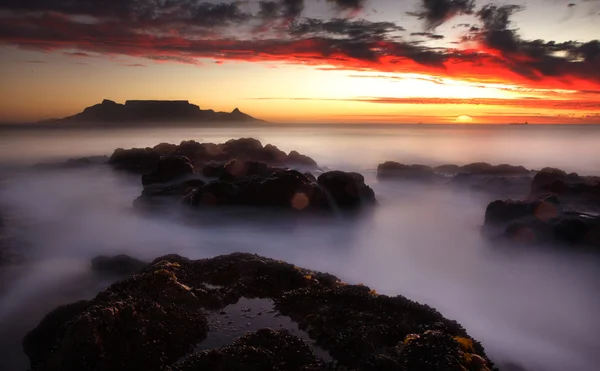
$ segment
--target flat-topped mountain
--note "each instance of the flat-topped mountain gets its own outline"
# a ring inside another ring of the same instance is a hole
[[[54,119],[43,121],[47,123],[54,123],[69,124],[73,123],[106,124],[117,124],[126,125],[130,124],[167,123],[190,124],[217,122],[229,122],[233,123],[250,122],[258,122],[262,121],[242,112],[236,108],[231,112],[216,112],[212,109],[204,110],[186,100],[167,101],[151,100],[129,100],[122,104],[106,99],[101,103],[86,108],[80,113],[61,119]]]

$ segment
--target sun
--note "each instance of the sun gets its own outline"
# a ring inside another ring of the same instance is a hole
[[[456,122],[461,123],[469,123],[473,121],[472,117],[471,117],[467,115],[459,115],[455,120]]]

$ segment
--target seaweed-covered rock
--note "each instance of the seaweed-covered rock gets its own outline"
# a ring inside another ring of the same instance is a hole
[[[114,371],[140,369],[151,371],[166,370],[314,370],[335,367],[360,371],[383,370],[421,370],[418,365],[453,365],[457,362],[468,370],[485,370],[472,367],[475,363],[494,369],[480,344],[469,337],[462,327],[428,306],[413,302],[401,296],[389,297],[377,294],[365,286],[345,285],[333,276],[300,268],[284,262],[244,253],[236,253],[208,259],[191,260],[175,255],[160,257],[141,270],[139,274],[114,284],[91,300],[62,306],[49,313],[24,339],[24,350],[30,359],[32,371],[79,370]],[[334,364],[324,365],[300,339],[285,331],[260,330],[246,335],[231,344],[220,348],[193,353],[193,348],[204,339],[207,332],[206,311],[216,311],[238,301],[242,297],[271,298],[279,312],[290,317],[333,357]],[[404,341],[412,334],[419,334],[414,343]]]
[[[119,255],[112,257],[101,255],[92,259],[91,266],[92,270],[101,273],[120,274],[118,275],[127,274],[132,274],[138,272],[148,264],[127,255]]]
[[[165,183],[190,176],[194,174],[194,168],[189,159],[184,156],[173,156],[171,157],[162,157],[159,161],[155,169],[150,173],[142,176],[142,184],[145,186],[157,183]]]
[[[324,363],[317,359],[304,341],[292,335],[287,330],[275,331],[268,329],[263,329],[243,336],[231,345],[216,349],[195,353],[182,362],[171,368],[172,371],[216,370],[225,371],[274,371],[278,370],[295,371],[324,371]]]
[[[84,371],[89,370],[159,370],[172,363],[189,352],[193,345],[204,338],[208,329],[201,301],[188,286],[179,283],[175,274],[177,266],[167,262],[154,264],[152,270],[114,284],[91,300],[57,308],[43,319],[39,326],[27,335],[23,342],[24,351],[30,359],[32,370]]]

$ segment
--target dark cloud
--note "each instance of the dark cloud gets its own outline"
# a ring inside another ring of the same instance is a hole
[[[575,3],[570,3],[567,5],[569,8],[574,7],[577,5]]]
[[[151,23],[158,20],[163,24],[183,24],[201,27],[210,27],[227,24],[233,22],[242,22],[249,19],[250,15],[241,11],[238,2],[216,4],[194,0],[118,0],[110,1],[88,0],[0,0],[0,9],[5,9],[17,13],[46,12],[54,12],[67,15],[83,15],[98,18],[108,18],[119,19],[130,22],[136,22]]]
[[[363,9],[364,7],[365,0],[327,0],[328,2],[333,4],[337,9],[342,10],[353,10],[355,11]]]
[[[506,5],[500,6],[488,4],[476,13],[482,24],[482,29],[473,30],[475,38],[480,40],[485,47],[501,52],[504,59],[504,63],[510,70],[531,80],[541,80],[547,77],[559,77],[571,74],[584,79],[591,77],[596,80],[600,80],[600,72],[597,67],[600,63],[600,43],[597,39],[584,43],[572,41],[560,43],[552,41],[547,42],[542,40],[523,40],[515,29],[510,28],[511,24],[510,17],[515,13],[524,9],[516,5]]]
[[[404,29],[391,22],[372,22],[364,20],[351,20],[343,18],[336,18],[326,21],[319,19],[307,18],[291,23],[289,29],[289,34],[293,36],[322,35],[335,35],[344,36],[356,40],[368,40],[381,39],[396,31],[403,31]]]
[[[414,36],[419,36],[426,37],[431,39],[436,40],[444,39],[444,36],[442,35],[435,34],[428,32],[414,32],[409,35]]]
[[[314,65],[318,68],[358,71],[406,72],[461,78],[465,80],[520,84],[527,87],[566,87],[573,81],[585,81],[576,88],[594,90],[600,83],[600,47],[597,39],[585,43],[572,41],[560,43],[540,40],[523,40],[511,24],[510,17],[521,7],[488,5],[477,11],[479,26],[472,26],[469,32],[470,39],[477,48],[431,48],[424,39],[404,40],[399,33],[403,28],[392,22],[378,22],[349,18],[320,19],[300,17],[305,6],[302,0],[262,0],[256,14],[246,14],[239,2],[209,3],[193,0],[123,0],[119,1],[65,0],[0,0],[0,44],[48,52],[66,53],[73,57],[108,55],[124,55],[152,60],[156,62],[200,64],[203,58],[220,61],[237,60]],[[426,0],[422,16],[432,26],[457,14],[473,12],[472,1],[432,1]],[[419,32],[412,35],[435,39],[443,38],[431,32]],[[361,2],[344,2],[348,9],[359,6]],[[251,33],[258,24],[261,32]]]
[[[464,14],[473,14],[475,7],[475,0],[421,0],[421,10],[416,12],[410,12],[407,14],[419,17],[419,19],[424,19],[426,23],[426,27],[429,29],[434,29],[448,20],[457,15]]]

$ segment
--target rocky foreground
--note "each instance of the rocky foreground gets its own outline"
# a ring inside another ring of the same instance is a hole
[[[463,370],[482,371],[495,369],[480,343],[471,338],[459,324],[445,318],[433,308],[413,302],[401,296],[391,297],[380,295],[366,286],[346,285],[332,275],[303,269],[284,262],[249,254],[237,253],[208,259],[191,260],[175,255],[160,257],[129,278],[114,284],[91,300],[72,303],[52,310],[23,340],[23,348],[30,360],[32,370],[46,371],[125,370],[261,370],[405,370],[416,371]],[[319,348],[326,350],[332,356],[328,359],[318,358],[304,339],[286,330],[264,328],[247,333],[231,343],[208,350],[203,343],[212,330],[208,322],[209,316],[244,298],[270,298],[277,313],[292,319]],[[129,262],[126,257],[104,258],[95,261],[95,268],[106,271],[114,264],[117,271],[136,269],[137,261]]]

